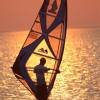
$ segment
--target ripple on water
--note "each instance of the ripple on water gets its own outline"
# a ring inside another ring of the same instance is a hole
[[[100,30],[94,29],[89,30],[87,29],[70,29],[68,32],[66,44],[64,54],[62,63],[60,67],[61,72],[62,73],[58,75],[56,80],[55,85],[51,93],[50,100],[100,100],[100,75],[100,43],[99,38],[100,40],[100,33],[99,35]],[[13,64],[24,41],[26,37],[26,33],[22,32],[22,37],[21,34],[11,33],[2,34],[0,38],[0,44],[5,43],[5,46],[1,45],[3,46],[0,45],[0,100],[35,100],[35,99],[30,93],[15,77],[12,72],[11,68],[10,68]]]

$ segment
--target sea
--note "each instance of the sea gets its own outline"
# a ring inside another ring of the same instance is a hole
[[[61,62],[60,69],[61,73],[57,75],[57,77],[53,88],[51,94],[49,98],[49,100],[100,100],[100,28],[69,28],[67,32],[65,47],[62,63]],[[0,32],[0,100],[36,100],[34,96],[16,79],[11,69],[16,58],[28,34],[28,31],[20,31],[16,32]]]

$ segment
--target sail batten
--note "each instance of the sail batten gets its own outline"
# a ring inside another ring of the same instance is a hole
[[[64,38],[61,38],[48,34],[48,37],[52,37],[56,39],[64,41]],[[35,32],[36,33],[41,34],[43,33],[33,30],[31,30],[31,32]]]
[[[51,59],[58,60],[59,60],[59,59],[48,56],[38,53],[34,52],[33,53],[37,55],[46,57]]]
[[[55,18],[56,16],[55,15],[44,12],[41,11],[40,13],[46,15],[50,16]]]

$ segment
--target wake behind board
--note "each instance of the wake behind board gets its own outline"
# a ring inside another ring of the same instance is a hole
[[[45,74],[45,77],[47,86],[48,94],[47,98],[48,97],[52,89],[53,88],[57,73],[55,70],[59,70],[59,67],[62,59],[64,48],[66,34],[67,22],[67,0],[44,0],[44,2],[34,23],[24,44],[12,68],[15,75],[22,84],[38,99],[37,90],[36,86],[37,84],[36,74],[33,71],[34,67],[39,64],[41,58],[44,57],[46,60],[46,65],[44,65],[48,68],[55,69]]]

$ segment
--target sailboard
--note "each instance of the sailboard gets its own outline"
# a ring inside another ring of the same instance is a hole
[[[23,45],[21,50],[12,68],[13,72],[18,80],[37,98],[38,100],[37,89],[36,87],[37,83],[36,76],[34,72],[33,73],[34,66],[38,65],[41,58],[44,57],[46,60],[46,65],[45,65],[47,68],[54,69],[49,72],[45,74],[46,83],[47,85],[48,97],[54,85],[55,80],[57,75],[57,72],[54,70],[59,70],[60,65],[61,63],[64,50],[65,40],[66,36],[67,22],[67,0],[44,0],[43,4],[31,29],[24,44]]]

